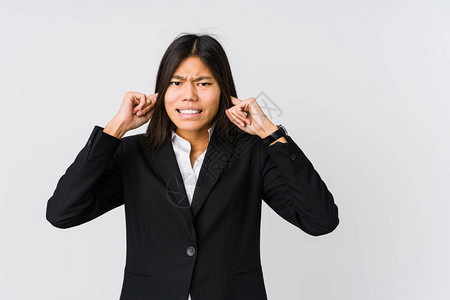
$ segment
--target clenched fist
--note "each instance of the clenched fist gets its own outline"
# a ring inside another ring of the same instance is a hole
[[[145,123],[148,122],[153,113],[153,109],[157,98],[158,93],[147,95],[141,93],[129,91],[125,95],[119,111],[116,115],[108,124],[103,131],[119,139],[128,131],[139,127]]]

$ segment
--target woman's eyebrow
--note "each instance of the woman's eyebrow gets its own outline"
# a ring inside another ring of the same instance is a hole
[[[198,77],[192,80],[193,82],[200,81],[206,79],[212,79],[212,77],[208,76],[201,76],[199,77]],[[178,75],[173,75],[173,77],[171,78],[176,79],[185,80],[185,77]]]

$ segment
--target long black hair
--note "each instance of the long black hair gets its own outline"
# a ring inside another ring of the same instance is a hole
[[[215,133],[229,140],[242,130],[229,120],[225,112],[226,109],[233,106],[230,96],[237,97],[236,90],[232,75],[230,66],[225,51],[219,42],[209,34],[198,34],[182,33],[171,43],[164,54],[160,63],[155,86],[155,93],[158,93],[156,103],[153,109],[153,113],[146,131],[145,135],[142,136],[142,141],[146,150],[151,152],[161,147],[164,143],[169,141],[171,131],[176,129],[176,125],[170,119],[165,109],[164,98],[171,79],[174,73],[182,61],[187,58],[192,56],[199,57],[211,72],[218,83],[221,93],[218,111],[213,120],[214,128]]]

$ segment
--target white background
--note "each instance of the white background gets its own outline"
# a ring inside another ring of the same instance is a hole
[[[263,270],[268,296],[270,300],[333,299],[450,299],[449,188],[450,2],[442,0],[405,1],[391,0],[361,1],[190,1],[36,1],[0,0],[0,79],[2,144],[0,159],[0,299],[119,299],[126,253],[124,212],[122,206],[78,227],[62,230],[51,226],[45,219],[46,205],[59,179],[85,144],[94,126],[104,126],[117,112],[126,90],[153,94],[157,69],[163,53],[176,36],[184,32],[215,34],[224,47],[229,59],[240,99],[255,97],[263,91],[283,112],[271,118],[275,124],[282,123],[313,164],[332,193],[339,208],[340,224],[334,232],[320,237],[310,236],[281,218],[264,203],[263,210],[261,250]],[[147,124],[126,134],[145,132]]]

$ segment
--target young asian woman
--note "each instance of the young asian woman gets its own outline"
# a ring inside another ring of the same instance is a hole
[[[85,145],[60,179],[54,192],[47,204],[46,219],[57,228],[70,228],[88,222],[121,205],[125,207],[127,254],[120,300],[156,300],[267,299],[260,255],[260,229],[262,200],[281,217],[310,235],[317,236],[332,232],[339,224],[338,209],[331,193],[305,154],[288,134],[270,121],[254,98],[238,99],[229,63],[223,47],[210,35],[185,34],[176,38],[166,50],[159,67],[154,94],[148,95],[137,92],[127,92],[117,114],[105,127],[95,126]],[[130,130],[140,127],[149,121],[146,133],[124,136]],[[268,138],[273,133],[279,134],[272,139]]]

